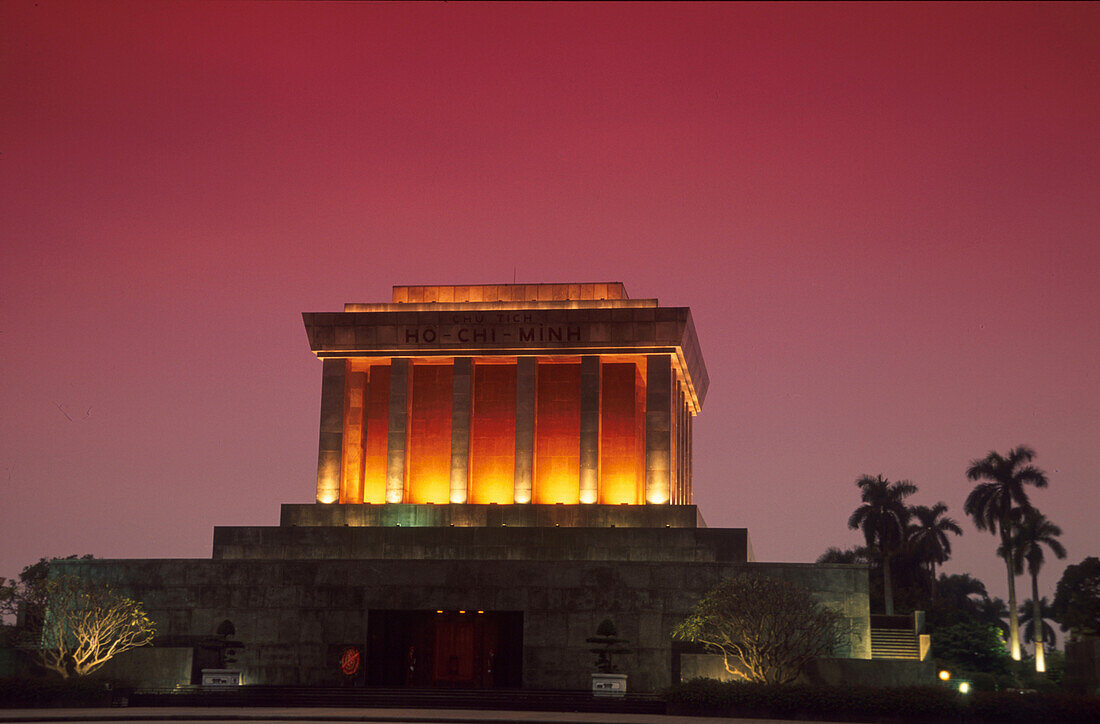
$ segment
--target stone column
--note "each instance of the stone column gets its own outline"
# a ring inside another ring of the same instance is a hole
[[[684,504],[686,480],[685,471],[685,399],[683,386],[675,375],[673,381],[674,393],[673,398],[676,412],[675,433],[674,441],[675,447],[674,455],[675,463],[675,495],[674,500],[675,504]]]
[[[646,447],[645,500],[646,504],[666,504],[670,502],[671,422],[671,357],[667,354],[646,355],[647,376],[646,381]]]
[[[344,399],[343,450],[341,493],[340,500],[346,503],[363,503],[363,437],[365,430],[364,417],[365,397],[367,385],[367,373],[363,371],[352,371],[349,366],[346,376],[346,382]]]
[[[322,363],[322,379],[318,465],[316,499],[320,503],[335,503],[339,501],[343,440],[344,394],[347,363],[345,359],[325,359]]]
[[[581,357],[580,442],[579,479],[579,501],[584,504],[596,503],[598,499],[599,458],[600,406],[600,359],[598,355],[586,355]]]
[[[687,460],[685,464],[687,471],[687,495],[684,501],[685,504],[692,505],[695,495],[694,491],[692,490],[693,478],[695,471],[691,456],[692,436],[692,427],[695,423],[695,419],[692,415],[691,410],[687,410],[686,422],[687,434]]]
[[[536,374],[536,357],[519,357],[517,364],[516,389],[516,400],[514,490],[514,503],[531,503],[533,488],[535,412]]]
[[[454,360],[453,376],[450,485],[449,502],[454,503],[467,503],[468,492],[472,375],[472,358],[461,357]]]
[[[403,502],[405,490],[405,477],[407,437],[409,360],[404,358],[395,358],[391,361],[390,372],[389,418],[388,431],[386,495],[386,503],[398,503]]]

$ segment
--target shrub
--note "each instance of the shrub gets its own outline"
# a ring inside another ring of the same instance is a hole
[[[82,678],[59,679],[51,678],[16,678],[0,681],[0,707],[15,708],[58,707],[102,707],[110,705],[112,697],[119,692],[108,689],[105,681]]]
[[[668,713],[674,715],[699,715],[842,721],[889,720],[899,722],[964,721],[968,724],[1000,724],[1004,722],[1041,722],[1047,724],[1100,721],[1100,699],[1052,692],[980,691],[964,696],[947,686],[883,688],[853,686],[833,687],[794,685],[767,685],[720,681],[712,679],[695,679],[674,687],[667,693]]]

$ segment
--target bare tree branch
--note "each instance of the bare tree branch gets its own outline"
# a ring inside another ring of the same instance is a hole
[[[792,583],[760,576],[742,575],[721,582],[700,600],[691,616],[673,628],[673,637],[703,644],[709,650],[722,656],[725,668],[732,675],[744,681],[768,683],[788,683],[794,681],[813,659],[830,655],[847,640],[847,627],[841,614],[817,601],[809,591]]]
[[[42,666],[67,678],[72,674],[84,676],[93,672],[113,657],[130,649],[150,644],[155,634],[155,626],[145,613],[140,603],[118,593],[109,586],[74,576],[62,575],[49,577],[32,585],[25,585],[20,593],[24,610],[32,613],[33,617],[27,624],[21,646],[35,652]]]

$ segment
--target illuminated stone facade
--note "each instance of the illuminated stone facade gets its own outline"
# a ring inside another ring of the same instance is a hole
[[[210,560],[63,560],[56,569],[111,581],[143,602],[158,626],[157,657],[175,657],[171,666],[138,666],[145,682],[165,686],[198,682],[202,668],[224,664],[217,632],[230,624],[240,644],[235,665],[249,684],[586,689],[592,665],[589,638],[603,619],[612,618],[634,651],[619,662],[634,691],[658,691],[700,667],[698,651],[672,641],[671,630],[719,579],[748,572],[795,581],[846,617],[852,635],[837,654],[871,663],[866,568],[756,562],[746,528],[707,528],[692,501],[692,420],[701,408],[709,383],[689,309],[628,298],[622,283],[395,287],[391,304],[347,304],[342,312],[304,314],[310,348],[322,361],[320,430],[315,503],[283,504],[279,526],[216,527]],[[342,656],[351,650],[366,663],[353,676],[341,669]]]
[[[311,348],[324,364],[316,499],[319,503],[522,504],[692,504],[692,419],[700,410],[709,382],[688,308],[660,307],[656,299],[629,299],[621,283],[394,287],[392,304],[347,304],[340,313],[305,313],[304,318]]]

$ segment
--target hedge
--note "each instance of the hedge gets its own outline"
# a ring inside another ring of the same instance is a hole
[[[1100,699],[1054,692],[976,692],[965,696],[946,686],[884,688],[851,686],[831,687],[800,685],[767,685],[724,682],[712,679],[695,679],[674,687],[667,692],[668,713],[674,715],[721,716],[811,720],[917,722],[955,721],[970,724],[1013,722],[1071,723],[1100,721]]]
[[[83,678],[58,679],[54,678],[15,678],[0,680],[0,707],[10,708],[63,707],[103,707],[110,706],[112,701],[125,693],[117,689],[108,689],[104,680],[91,680]]]

